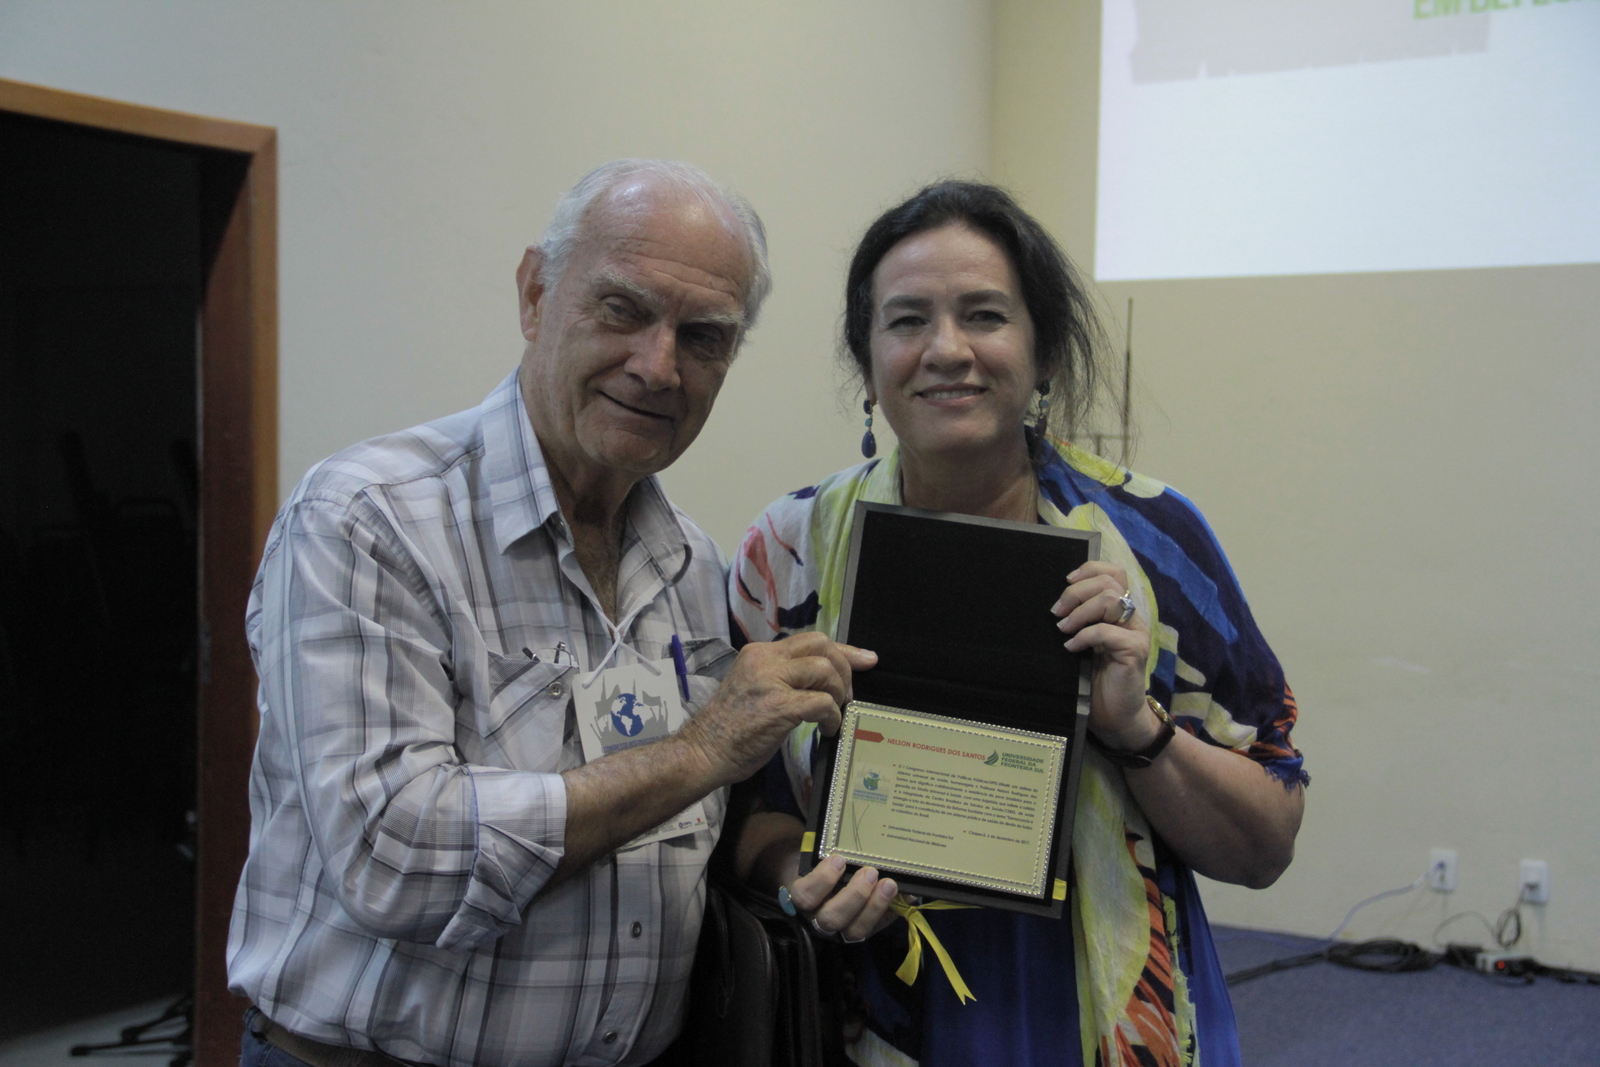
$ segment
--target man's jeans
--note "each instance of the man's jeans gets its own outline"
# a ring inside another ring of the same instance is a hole
[[[259,1011],[252,1006],[245,1013],[245,1029],[242,1039],[240,1067],[309,1067],[305,1062],[267,1042],[254,1028]]]

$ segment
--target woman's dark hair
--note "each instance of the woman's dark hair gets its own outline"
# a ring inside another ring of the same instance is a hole
[[[1103,334],[1085,285],[1055,240],[1004,190],[991,184],[947,179],[927,186],[909,199],[885,212],[870,226],[857,247],[847,275],[844,338],[847,355],[863,380],[870,376],[870,339],[874,310],[873,275],[879,263],[897,244],[913,235],[960,223],[991,238],[1003,249],[1018,276],[1035,334],[1035,360],[1051,376],[1051,423],[1069,436],[1076,434],[1092,408],[1103,376],[1099,364],[1104,345]]]

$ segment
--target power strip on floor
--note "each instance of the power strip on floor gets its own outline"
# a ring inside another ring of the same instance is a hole
[[[1479,952],[1475,961],[1476,969],[1482,973],[1511,977],[1522,977],[1537,974],[1542,968],[1532,957],[1521,954]]]

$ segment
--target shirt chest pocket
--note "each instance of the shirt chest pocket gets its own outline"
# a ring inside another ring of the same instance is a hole
[[[470,761],[529,771],[555,771],[569,726],[572,666],[531,660],[525,655],[504,656],[488,651],[486,697],[464,701],[458,714],[459,744]]]
[[[691,715],[696,714],[715,693],[734,661],[737,653],[728,642],[720,638],[709,638],[685,643],[685,659],[687,670],[688,705],[686,711]]]

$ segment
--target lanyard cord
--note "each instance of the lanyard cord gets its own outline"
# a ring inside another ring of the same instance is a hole
[[[588,689],[619,650],[625,648],[634,655],[637,661],[654,675],[660,675],[660,669],[624,640],[622,626],[613,624],[609,618],[602,613],[600,617],[613,639],[606,652],[584,679],[580,682],[581,688]],[[629,625],[637,615],[637,611],[623,622]]]
[[[581,687],[587,690],[621,649],[626,648],[651,674],[659,676],[661,670],[624,639],[624,632],[653,600],[653,598],[641,602],[635,610],[619,624],[614,623],[604,611],[596,610],[597,615],[612,639],[605,653],[580,682]],[[667,576],[656,563],[655,554],[650,554],[650,561],[657,574],[661,576],[674,635],[680,632],[681,622],[678,616],[677,583],[687,571],[692,560],[692,550],[685,544],[684,562],[675,575]],[[566,601],[565,578],[560,563],[561,553],[559,544],[552,560],[557,588],[562,591],[559,599],[563,631],[576,646],[578,635],[573,633]]]
[[[662,673],[659,667],[625,640],[624,632],[653,600],[653,598],[640,602],[633,612],[619,623],[614,623],[603,611],[597,612],[601,622],[606,628],[612,639],[605,653],[586,676],[579,683],[586,691],[621,649],[626,649],[633,654],[635,660],[653,675],[658,676]],[[665,580],[661,591],[665,596],[674,634],[678,633],[679,627],[676,580]],[[562,603],[564,629],[572,636],[566,615],[565,596]]]

